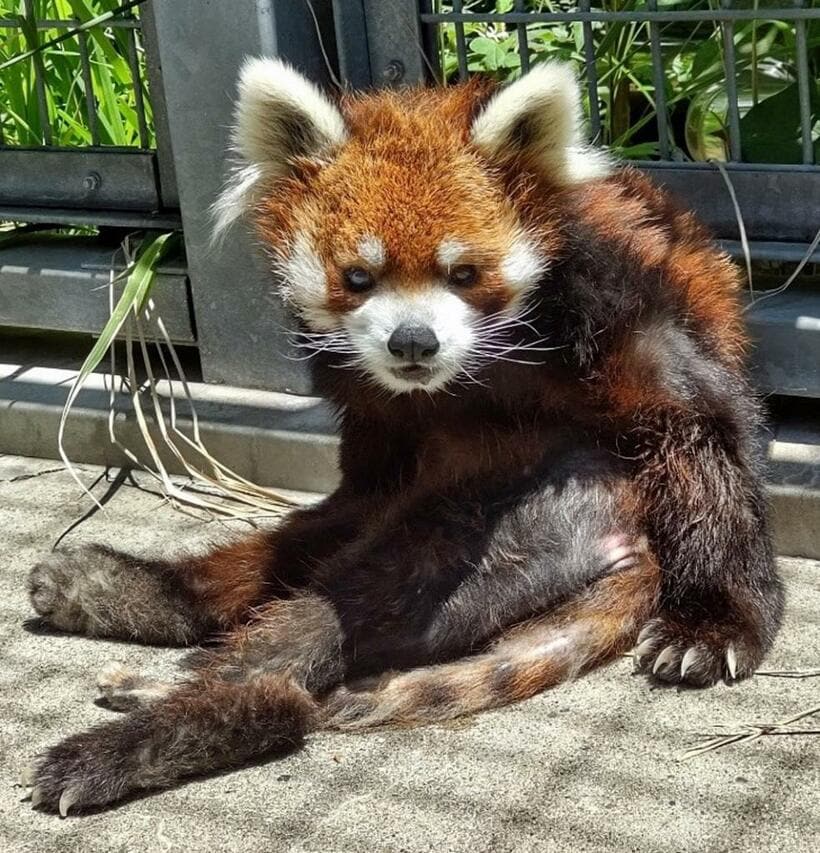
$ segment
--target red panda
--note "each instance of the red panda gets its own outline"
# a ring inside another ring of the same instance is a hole
[[[450,718],[521,700],[633,649],[638,668],[654,680],[703,686],[750,676],[771,645],[781,618],[783,596],[772,553],[753,447],[758,413],[743,370],[745,343],[735,270],[698,223],[640,175],[583,142],[579,88],[566,66],[544,64],[503,89],[480,79],[455,87],[326,96],[291,68],[274,60],[252,60],[242,71],[235,139],[240,161],[216,209],[222,231],[242,215],[252,222],[313,367],[317,386],[337,408],[342,485],[318,506],[294,512],[280,528],[199,556],[147,560],[97,546],[52,555],[32,570],[29,585],[34,609],[58,629],[187,646],[219,634],[219,643],[198,655],[187,682],[155,684],[123,671],[106,672],[100,686],[111,704],[132,713],[60,742],[41,756],[26,776],[35,805],[62,813],[107,805],[138,790],[168,787],[179,779],[292,749],[311,731]]]

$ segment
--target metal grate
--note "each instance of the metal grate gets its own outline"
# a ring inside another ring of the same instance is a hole
[[[501,78],[525,72],[532,63],[556,58],[575,62],[585,76],[590,126],[593,138],[634,159],[678,162],[718,160],[734,163],[816,164],[820,150],[820,9],[816,2],[749,0],[615,0],[592,3],[588,0],[452,0],[420,3],[420,22],[434,33],[440,67],[448,79],[462,79],[480,69]]]
[[[106,146],[154,148],[155,142],[150,101],[148,97],[140,20],[137,16],[139,2],[124,3],[120,0],[99,0],[95,2],[63,0],[0,0],[0,65],[8,65],[0,71],[0,145],[7,147],[93,147]],[[112,16],[89,28],[89,22],[107,13]],[[83,17],[57,17],[62,13],[81,11]]]
[[[176,206],[177,202],[160,75],[150,4],[144,0],[0,0],[0,218],[22,221],[122,223],[126,228],[143,221],[154,225],[155,211]]]

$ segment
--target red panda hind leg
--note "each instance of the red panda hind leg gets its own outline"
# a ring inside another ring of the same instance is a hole
[[[315,694],[322,693],[341,680],[343,670],[341,629],[333,607],[319,596],[305,595],[268,606],[247,626],[226,638],[222,646],[201,656],[189,679],[177,685],[158,685],[130,677],[130,696],[128,678],[118,680],[120,707],[135,710],[119,718],[74,735],[49,748],[24,775],[24,783],[31,787],[32,805],[63,814],[99,807],[148,790],[168,787],[192,775],[244,764],[253,759],[287,752],[299,746],[305,735],[316,727],[318,718]]]

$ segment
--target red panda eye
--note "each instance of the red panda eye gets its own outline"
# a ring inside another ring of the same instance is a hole
[[[375,285],[375,281],[371,273],[365,269],[358,267],[349,267],[342,272],[347,289],[356,293],[364,292],[370,289]]]
[[[450,269],[448,277],[450,283],[457,286],[464,287],[474,284],[478,277],[478,272],[475,266],[471,265],[457,265]]]

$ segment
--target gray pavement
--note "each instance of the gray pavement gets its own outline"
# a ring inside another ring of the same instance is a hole
[[[652,690],[642,678],[632,677],[628,659],[520,705],[447,726],[370,732],[362,735],[317,735],[299,755],[202,780],[91,816],[63,820],[30,810],[15,782],[20,769],[39,750],[81,727],[106,719],[111,712],[94,704],[96,673],[112,658],[150,672],[172,671],[181,652],[28,631],[23,622],[30,614],[24,580],[38,553],[91,505],[56,462],[0,457],[0,851],[40,853],[175,851],[507,851],[810,851],[820,847],[820,737],[773,736],[680,763],[681,750],[712,725],[779,720],[820,703],[820,679],[757,678],[742,685],[702,691]],[[157,496],[125,485],[112,496],[105,509],[74,530],[67,542],[98,541],[145,551],[198,544],[225,535],[224,525],[203,523],[168,508]],[[805,560],[782,559],[789,592],[787,622],[766,669],[800,669],[820,667],[820,565]],[[86,466],[80,475],[90,484],[100,471]],[[820,720],[802,721],[817,729]]]

